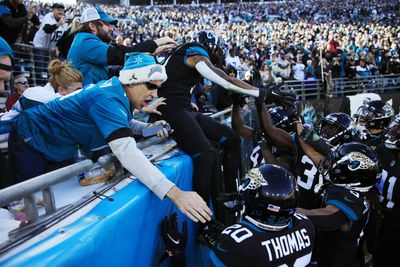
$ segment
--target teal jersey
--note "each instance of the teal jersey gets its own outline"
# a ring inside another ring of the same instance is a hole
[[[80,71],[84,78],[83,82],[83,86],[85,86],[92,83],[96,83],[102,80],[107,80],[109,77],[108,65],[107,60],[107,53],[109,45],[105,43],[98,37],[94,34],[90,33],[78,33],[75,37],[68,54],[67,60],[72,62],[74,68]]]
[[[122,128],[129,128],[129,122],[132,118],[132,113],[129,101],[122,86],[117,77],[111,79],[106,81],[102,81],[95,85],[90,85],[67,96],[58,98],[45,104],[30,109],[23,112],[18,119],[17,124],[19,136],[30,146],[37,151],[43,154],[46,159],[53,161],[62,161],[72,158],[77,149],[75,147],[78,143],[83,150],[88,151],[106,145],[107,143],[106,139],[115,131]]]

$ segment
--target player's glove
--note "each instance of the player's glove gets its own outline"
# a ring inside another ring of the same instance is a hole
[[[225,228],[225,226],[220,222],[216,220],[212,220],[204,224],[200,224],[199,229],[199,234],[198,238],[199,242],[211,248],[213,248],[215,245],[216,240],[221,233]]]
[[[355,140],[364,141],[368,139],[370,135],[370,133],[366,127],[364,126],[357,126],[357,127],[353,129],[352,134],[353,135]]]
[[[161,234],[166,247],[166,253],[162,259],[163,261],[167,256],[171,257],[171,261],[173,266],[185,266],[185,248],[188,237],[187,228],[187,223],[188,222],[184,221],[182,227],[182,232],[179,231],[178,222],[178,217],[175,212],[169,219],[167,215],[161,223]]]
[[[282,90],[283,88],[283,83],[278,83],[280,84],[270,84],[268,85],[264,88],[260,89],[260,96],[266,98],[266,99],[268,103],[273,102],[277,105],[283,106],[286,107],[293,105],[293,104],[296,100],[296,98],[295,94],[289,93]]]
[[[236,93],[232,92],[231,95],[231,97],[233,105],[241,105],[243,101],[243,98],[246,97],[241,94]]]

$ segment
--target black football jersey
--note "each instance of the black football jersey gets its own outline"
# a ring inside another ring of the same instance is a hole
[[[317,260],[319,266],[360,266],[357,257],[357,251],[364,235],[364,229],[368,221],[369,212],[370,208],[370,204],[362,193],[350,190],[346,188],[334,185],[331,185],[325,189],[322,204],[323,208],[327,205],[332,205],[340,209],[345,214],[349,222],[347,229],[339,229],[332,231],[319,231],[317,235]]]
[[[357,139],[354,141],[362,143],[369,146],[370,147],[374,150],[376,149],[376,147],[383,143],[384,139],[384,135],[382,134],[376,135],[372,135],[368,134],[367,137],[367,139]]]
[[[378,191],[378,199],[381,206],[383,210],[384,216],[389,220],[387,221],[400,228],[400,164],[400,160],[396,158],[396,153],[392,150],[385,147],[383,143],[375,149],[382,167],[382,173],[381,177],[376,184]]]
[[[304,152],[302,149],[296,134],[293,134],[292,137],[294,143],[295,157],[295,164],[294,173],[297,179],[297,183],[299,190],[299,200],[298,204],[300,208],[308,209],[312,209],[319,208],[321,203],[320,200],[320,196],[314,192],[314,187],[319,183],[320,174],[317,168],[312,161]]]
[[[250,160],[252,168],[259,167],[260,165],[265,163],[264,157],[263,157],[260,146],[255,142],[253,142],[253,149],[250,156]],[[273,146],[267,139],[267,145],[270,149],[273,155],[276,157],[282,156],[284,153],[278,150],[276,146]]]
[[[202,77],[195,68],[191,68],[186,65],[186,61],[189,56],[200,55],[205,57],[209,57],[208,53],[201,44],[193,43],[187,43],[177,48],[166,60],[165,65],[168,78],[162,85],[158,92],[158,97],[165,97],[167,105],[160,106],[160,111],[167,108],[177,106],[191,109],[191,89],[201,81]]]
[[[281,231],[266,231],[259,228],[245,220],[238,224],[233,225],[226,228],[217,239],[214,247],[210,254],[210,258],[215,266],[247,266],[245,267],[256,266],[306,266],[310,263],[315,239],[315,232],[313,224],[308,218],[303,215],[295,213],[291,225],[287,228]]]

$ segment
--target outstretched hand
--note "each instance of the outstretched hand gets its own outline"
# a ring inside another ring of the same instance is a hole
[[[182,191],[175,186],[167,193],[167,195],[180,211],[189,217],[192,221],[197,222],[199,221],[203,223],[207,221],[211,220],[212,212],[209,208],[204,200],[195,192]]]
[[[260,97],[259,95],[260,100],[265,99],[269,101],[273,102],[278,105],[287,107],[293,105],[293,104],[296,100],[296,98],[295,94],[289,93],[282,90],[283,88],[283,83],[275,84],[270,83],[272,84],[267,85],[266,87],[260,88]]]
[[[161,98],[157,98],[155,101],[148,105],[142,108],[142,111],[148,113],[154,113],[160,115],[162,115],[161,112],[158,111],[157,108],[162,105],[166,105],[165,100],[167,99],[163,97],[159,97]]]
[[[166,247],[166,250],[169,256],[172,257],[180,256],[184,255],[186,243],[188,238],[187,225],[186,221],[183,222],[181,233],[179,230],[178,221],[178,217],[175,212],[169,219],[167,215],[161,223],[161,234]]]

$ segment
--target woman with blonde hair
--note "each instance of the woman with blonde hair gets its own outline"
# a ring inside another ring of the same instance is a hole
[[[44,86],[31,87],[25,90],[23,94],[13,106],[11,110],[0,117],[0,134],[8,133],[10,130],[13,123],[21,112],[35,106],[46,103],[58,97],[66,95],[74,91],[82,88],[83,77],[81,73],[73,68],[69,62],[63,62],[57,59],[51,61],[49,64],[48,69],[50,76],[49,82]]]

